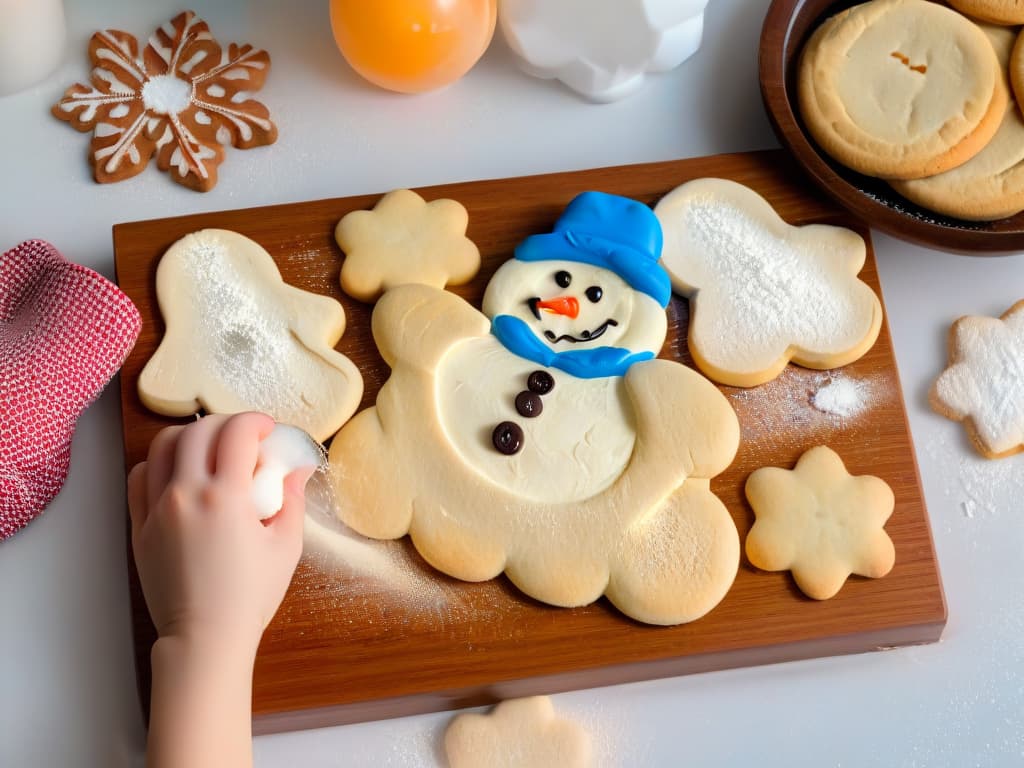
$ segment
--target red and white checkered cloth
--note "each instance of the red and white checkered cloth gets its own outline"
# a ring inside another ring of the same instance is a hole
[[[66,479],[75,424],[82,411],[94,401],[122,364],[135,343],[141,323],[137,308],[115,285],[93,271],[67,261],[51,244],[39,240],[25,242],[0,256],[0,540],[8,538],[40,513],[59,491]]]

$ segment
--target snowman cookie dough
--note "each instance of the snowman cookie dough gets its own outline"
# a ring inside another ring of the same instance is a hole
[[[374,339],[392,371],[373,408],[362,411],[339,432],[332,444],[329,459],[342,521],[366,536],[390,540],[409,534],[421,555],[437,569],[462,580],[483,581],[504,573],[527,595],[556,606],[582,606],[606,595],[624,613],[646,623],[677,624],[700,618],[722,599],[735,577],[739,555],[738,533],[723,503],[709,490],[710,479],[730,465],[739,443],[739,422],[725,397],[705,378],[679,363],[655,359],[665,340],[670,283],[659,262],[662,229],[648,206],[616,196],[588,191],[571,202],[551,233],[528,237],[492,278],[485,293],[482,314],[459,297],[428,285],[402,285],[387,292],[376,306],[372,320]]]

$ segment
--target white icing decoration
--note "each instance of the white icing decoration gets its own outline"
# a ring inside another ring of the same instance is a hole
[[[178,71],[182,74],[189,75],[197,64],[204,61],[209,56],[209,52],[205,49],[199,49],[187,60],[179,65]]]
[[[529,374],[541,366],[510,354],[493,336],[469,340],[451,350],[435,381],[438,411],[444,432],[465,462],[494,483],[516,495],[533,501],[558,503],[585,500],[606,489],[622,473],[632,453],[636,433],[622,377],[581,379],[551,369],[557,386],[542,398],[543,412],[535,418],[518,417],[513,404],[517,394],[525,390]],[[496,424],[511,418],[524,430],[523,448],[512,457],[498,453],[493,446],[492,432]]]
[[[147,80],[142,87],[141,93],[146,109],[159,114],[178,114],[187,108],[192,101],[193,93],[193,85],[173,75],[157,75]]]
[[[225,145],[231,142],[231,134],[229,129],[225,126],[222,125],[218,127],[216,134],[216,140],[221,144]]]
[[[210,115],[203,111],[201,109],[195,113],[195,120],[198,124],[203,125],[210,125],[212,122]]]
[[[130,110],[129,106],[125,103],[121,103],[111,109],[108,115],[111,118],[116,119],[124,117],[129,114]]]
[[[210,84],[206,89],[206,93],[211,96],[217,98],[222,97],[226,95],[225,89],[221,86],[217,84]]]
[[[94,135],[99,138],[103,138],[108,136],[120,134],[122,128],[106,123],[98,123],[94,131]]]

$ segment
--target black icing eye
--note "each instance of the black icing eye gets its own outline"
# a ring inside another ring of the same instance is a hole
[[[566,271],[559,271],[555,273],[554,278],[556,284],[562,288],[568,288],[572,281],[572,277],[570,273]]]
[[[585,292],[586,297],[593,303],[599,302],[603,296],[603,292],[601,288],[597,286],[590,286]]]

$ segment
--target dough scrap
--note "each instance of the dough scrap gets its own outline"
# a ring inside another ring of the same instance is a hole
[[[829,599],[837,593],[851,573],[876,579],[886,575],[895,563],[895,549],[883,526],[894,510],[894,495],[887,483],[874,476],[853,476],[848,473],[840,457],[827,446],[818,446],[803,453],[793,470],[770,467],[757,469],[748,479],[744,490],[756,517],[745,543],[747,556],[755,567],[769,571],[791,570],[797,585],[807,596],[820,600]]]
[[[344,216],[336,226],[335,237],[345,256],[340,275],[341,288],[347,294],[361,301],[372,302],[391,287],[406,283],[417,283],[442,288],[467,282],[474,277],[480,266],[479,249],[465,235],[468,223],[468,213],[462,205],[454,200],[440,199],[427,203],[414,191],[402,189],[389,192],[369,211],[354,211]]]
[[[352,361],[333,349],[345,330],[345,313],[338,301],[285,284],[270,254],[253,240],[228,230],[208,229],[187,235],[172,245],[161,259],[156,274],[157,297],[166,328],[161,344],[141,372],[137,389],[144,405],[157,413],[179,417],[193,414],[202,409],[211,413],[234,413],[252,410],[264,411],[280,422],[299,427],[321,442],[333,435],[358,407],[363,391],[362,377]]]
[[[984,456],[991,459],[1006,457],[1024,451],[1024,299],[1016,303],[1000,318],[976,316],[962,317],[952,325],[949,337],[949,365],[933,385],[930,395],[930,403],[937,412],[953,420],[963,422],[973,445]]]
[[[457,715],[448,726],[444,739],[450,768],[590,768],[593,764],[593,752],[589,734],[579,725],[569,720],[557,717],[549,697],[538,696],[501,702],[488,714],[469,713]]]
[[[866,353],[877,339],[882,323],[882,304],[869,286],[857,277],[866,259],[866,246],[859,234],[841,227],[815,224],[798,227],[787,224],[764,198],[743,185],[723,179],[705,178],[685,183],[668,194],[654,207],[666,237],[661,261],[671,277],[673,288],[691,301],[688,347],[699,369],[715,381],[734,386],[752,387],[774,379],[790,361],[813,369],[831,369],[851,363]]]

